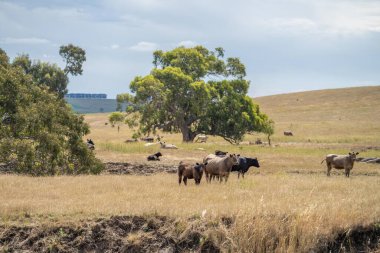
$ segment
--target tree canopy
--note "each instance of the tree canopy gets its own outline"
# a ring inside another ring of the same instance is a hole
[[[69,45],[64,45],[60,47],[59,53],[64,59],[66,63],[66,68],[65,66],[64,71],[66,75],[69,73],[72,75],[76,76],[77,75],[81,75],[83,71],[82,69],[82,65],[86,60],[86,55],[85,51],[81,48],[72,44],[67,44]]]
[[[103,167],[101,163],[87,147],[81,138],[89,132],[89,127],[84,121],[83,117],[75,114],[63,99],[59,98],[57,93],[51,91],[51,87],[45,84],[49,84],[49,71],[45,71],[43,65],[37,64],[39,68],[34,69],[27,56],[18,58],[11,65],[5,52],[0,50],[0,128],[0,163],[5,163],[17,172],[38,175],[73,174],[86,173],[99,173]]]
[[[118,102],[128,102],[127,113],[133,113],[137,111],[140,113],[139,124],[141,133],[154,132],[158,129],[168,132],[181,132],[185,142],[192,141],[197,134],[218,135],[230,142],[239,142],[247,132],[262,131],[267,116],[261,112],[259,106],[255,104],[247,94],[250,82],[244,79],[246,75],[245,67],[238,58],[230,58],[224,59],[224,49],[220,47],[211,51],[202,46],[197,46],[192,48],[179,47],[166,52],[160,50],[153,52],[153,61],[154,67],[148,76],[138,76],[130,83],[130,89],[133,94],[118,94]]]

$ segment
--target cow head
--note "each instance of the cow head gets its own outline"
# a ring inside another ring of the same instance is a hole
[[[200,163],[202,164],[196,163],[196,165],[194,167],[195,172],[193,174],[195,182],[197,185],[200,184],[201,179],[203,174],[203,170],[204,170],[207,164],[207,162],[205,163]]]
[[[162,153],[160,152],[156,152],[158,153],[154,154],[154,156],[158,157],[162,156]]]
[[[260,166],[258,161],[257,158],[247,158],[247,161],[249,166],[253,166],[259,168]]]
[[[351,159],[351,160],[355,161],[356,160],[356,156],[360,153],[359,152],[355,152],[357,153],[353,152],[351,153],[350,151],[349,156]]]
[[[229,156],[234,166],[235,165],[239,165],[239,156],[241,155],[237,156],[236,154],[230,154]]]

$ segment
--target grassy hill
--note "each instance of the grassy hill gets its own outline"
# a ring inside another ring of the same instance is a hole
[[[380,144],[380,110],[380,86],[372,86],[370,87],[361,87],[337,89],[311,91],[260,97],[253,99],[260,105],[262,110],[270,116],[276,123],[276,133],[273,138],[278,141],[307,141],[325,143],[355,143]],[[284,130],[291,130],[295,137],[286,137],[282,135]]]

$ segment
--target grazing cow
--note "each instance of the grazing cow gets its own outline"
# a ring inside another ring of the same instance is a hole
[[[95,145],[93,141],[91,140],[93,139],[87,139],[86,143],[88,148],[91,150],[95,150]]]
[[[164,142],[160,142],[161,148],[166,149],[179,149],[173,144],[168,144]]]
[[[219,151],[221,150],[216,150],[215,153],[216,156],[224,156],[229,152]]]
[[[179,185],[181,184],[182,178],[185,185],[187,185],[187,179],[194,179],[196,185],[199,185],[203,174],[203,170],[204,170],[207,163],[200,163],[202,164],[197,163],[194,165],[187,164],[181,161],[179,164],[178,169]]]
[[[201,135],[198,135],[194,142],[197,142],[206,143],[206,142],[208,138],[206,135],[202,134],[199,134]]]
[[[158,152],[152,155],[149,155],[147,158],[148,161],[160,161],[160,158],[158,157],[162,156],[162,153],[160,152]]]
[[[287,136],[293,136],[293,133],[290,131],[284,131],[284,135]]]
[[[207,164],[205,170],[206,180],[210,183],[213,175],[219,176],[219,181],[222,182],[224,176],[225,182],[227,182],[231,169],[233,165],[238,165],[238,156],[234,154],[227,155],[223,157],[220,157],[213,154],[210,154],[204,158],[203,162]]]
[[[243,179],[244,178],[244,174],[248,171],[251,166],[253,166],[259,168],[260,166],[258,161],[257,158],[239,157],[239,164],[232,167],[231,171],[237,171],[238,173],[238,177],[239,179],[241,173],[242,175]]]
[[[321,165],[324,161],[326,161],[327,167],[327,176],[330,176],[330,172],[332,168],[333,167],[337,169],[344,169],[345,171],[345,176],[349,178],[350,172],[353,168],[354,162],[356,158],[356,157],[359,153],[350,152],[348,155],[341,155],[331,154],[327,155],[325,159],[321,161]]]

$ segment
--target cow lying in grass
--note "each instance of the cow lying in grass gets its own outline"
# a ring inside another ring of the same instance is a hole
[[[239,160],[239,164],[237,165],[233,165],[231,171],[237,171],[238,173],[238,179],[240,176],[241,173],[243,178],[244,178],[244,174],[249,170],[249,168],[253,166],[259,168],[260,166],[258,161],[257,158],[239,157],[238,162]]]
[[[178,149],[177,146],[176,146],[173,144],[169,144],[164,142],[160,142],[160,144],[161,148],[166,149]]]
[[[196,163],[196,165],[193,165],[187,164],[181,161],[178,167],[178,171],[179,183],[180,186],[182,179],[183,179],[184,184],[187,185],[187,179],[194,179],[196,185],[199,185],[202,178],[203,172],[207,163],[201,163],[203,164]]]
[[[152,155],[149,155],[147,158],[148,161],[160,161],[160,158],[158,157],[162,156],[162,153],[160,152],[158,152]]]
[[[220,156],[224,156],[229,152],[219,151],[221,150],[216,150],[215,153],[215,155]]]
[[[324,161],[326,161],[327,167],[327,176],[330,176],[330,172],[332,168],[332,167],[338,169],[344,169],[345,171],[345,176],[349,178],[350,172],[353,168],[354,162],[356,158],[356,157],[359,153],[350,152],[348,155],[341,155],[331,154],[327,155],[325,159],[321,161],[321,165]]]

